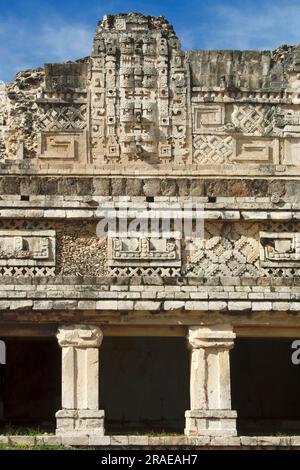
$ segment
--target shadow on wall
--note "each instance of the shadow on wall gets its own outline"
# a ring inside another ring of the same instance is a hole
[[[293,365],[291,359],[292,352],[291,345],[293,339],[267,338],[244,338],[237,340],[234,348],[231,352],[232,407],[238,411],[238,433],[243,434],[270,434],[274,435],[282,433],[293,434],[300,432],[300,366]]]
[[[10,338],[5,341],[7,350],[7,365],[1,366],[0,391],[0,425],[5,426],[14,425],[12,426],[39,427],[46,430],[54,431],[55,427],[55,412],[60,409],[61,395],[61,353],[56,340],[50,340],[14,339]]]
[[[100,405],[106,412],[106,432],[166,432],[183,433],[184,427],[184,413],[189,407],[189,355],[184,338],[164,337],[105,337],[101,347],[100,366]]]

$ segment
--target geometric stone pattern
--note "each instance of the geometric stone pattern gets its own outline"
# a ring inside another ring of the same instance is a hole
[[[240,132],[247,134],[260,135],[268,135],[272,132],[274,125],[274,117],[275,111],[274,107],[258,105],[250,105],[234,105],[234,109],[231,117],[232,123],[236,128]]]
[[[80,174],[98,172],[133,170],[149,171],[154,174],[165,168],[170,175],[174,171],[197,171],[197,166],[209,165],[214,173],[221,174],[223,163],[237,167],[250,164],[256,173],[259,166],[284,165],[299,167],[300,114],[298,109],[300,85],[298,65],[299,46],[292,46],[285,50],[256,52],[254,57],[251,51],[216,52],[212,51],[183,52],[173,27],[163,18],[132,13],[106,16],[98,26],[90,56],[74,62],[45,65],[44,69],[21,72],[13,83],[0,87],[0,156],[17,162],[19,171],[24,160],[43,171],[66,172],[71,168],[80,168]]]
[[[59,442],[100,442],[104,434],[105,413],[99,406],[99,369],[102,338],[106,335],[183,335],[187,333],[190,352],[190,409],[186,411],[185,435],[197,438],[230,437],[235,443],[237,414],[231,407],[230,372],[230,354],[236,335],[256,335],[256,328],[265,327],[258,335],[277,335],[286,325],[299,331],[300,291],[300,212],[298,182],[300,171],[300,46],[286,46],[274,51],[181,51],[180,43],[171,25],[163,18],[130,13],[106,16],[97,28],[91,55],[75,62],[46,65],[43,69],[21,72],[12,83],[0,88],[0,189],[0,299],[1,327],[14,333],[13,322],[21,324],[16,336],[31,335],[32,323],[40,335],[42,322],[51,335],[55,324],[59,328],[57,339],[62,351],[62,407],[57,413],[57,437]],[[123,209],[129,209],[129,220],[133,222],[142,207],[148,214],[153,207],[166,212],[190,203],[193,215],[198,204],[204,205],[204,234],[178,236],[174,214],[168,230],[160,223],[153,235],[144,232],[100,238],[97,231],[108,206],[115,213],[120,229]]]
[[[111,267],[135,267],[133,266],[144,267],[162,266],[171,267],[181,267],[180,241],[175,239],[135,238],[120,239],[115,238],[108,240],[108,248],[109,252],[108,265]]]
[[[109,267],[109,274],[112,276],[149,276],[170,277],[174,277],[181,276],[182,273],[180,268],[156,267],[142,267]]]
[[[276,267],[300,267],[300,232],[293,233],[289,232],[285,233],[260,232],[260,256],[261,266],[269,268]]]
[[[300,275],[299,242],[300,223],[262,222],[237,222],[207,221],[204,225],[204,238],[193,238],[187,243],[180,239],[138,238],[109,239],[108,243],[95,237],[96,225],[85,224],[86,229],[76,230],[74,224],[68,225],[49,221],[37,224],[30,222],[23,223],[17,220],[9,220],[1,222],[0,239],[0,276],[19,277],[54,276],[58,274],[71,275],[102,275],[128,277],[137,276],[179,277],[184,274],[189,277],[198,276],[212,277],[219,276],[246,276],[251,277],[260,276],[289,277]]]
[[[171,26],[163,19],[158,19],[131,14],[123,17],[105,17],[97,30],[91,60],[91,114],[92,162],[106,162],[123,163],[132,162],[145,164],[178,161],[182,162],[186,159],[187,103],[186,73],[185,54],[180,51],[180,44]]]
[[[233,154],[229,161],[236,162],[243,162],[247,164],[254,163],[278,163],[279,145],[278,139],[273,139],[261,137],[250,137],[243,135],[238,135],[234,140],[233,150]]]
[[[195,161],[200,164],[218,164],[227,163],[233,152],[232,141],[232,136],[202,135],[196,135],[193,140],[194,155],[193,156]]]
[[[225,106],[218,104],[195,104],[193,107],[193,134],[197,134],[206,133],[213,134],[217,133],[224,132],[223,126],[225,122]]]
[[[46,103],[46,105],[40,105],[40,114],[38,122],[38,125],[41,130],[54,131],[71,131],[83,129],[86,127],[87,119],[86,112],[87,114],[87,109],[86,104],[71,105],[61,105]]]
[[[26,275],[54,275],[56,259],[56,250],[55,231],[51,230],[45,231],[26,231],[12,230],[14,231],[0,230],[0,271],[1,275],[9,276]]]
[[[245,225],[241,223],[230,224],[226,224],[222,227],[217,223],[205,223],[205,240],[196,239],[192,245],[190,251],[190,255],[185,270],[187,275],[206,276],[244,276],[254,276],[259,274],[259,256],[258,233],[259,228],[257,223],[249,224]],[[220,235],[220,228],[222,233]]]

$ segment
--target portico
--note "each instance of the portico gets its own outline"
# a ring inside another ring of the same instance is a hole
[[[188,334],[187,338],[188,346],[191,351],[190,380],[190,397],[191,409],[187,411],[185,415],[186,421],[185,434],[189,436],[214,435],[225,435],[232,436],[236,435],[236,412],[231,410],[229,350],[234,346],[235,335],[231,326],[209,327],[192,326],[187,328]],[[62,349],[62,409],[57,414],[57,434],[104,434],[105,410],[99,410],[99,362],[101,365],[101,347],[103,336],[101,328],[88,325],[73,325],[60,328],[57,336],[59,344]],[[139,387],[139,377],[136,381],[132,386]],[[154,369],[157,364],[151,364]],[[111,357],[112,367],[114,358]]]

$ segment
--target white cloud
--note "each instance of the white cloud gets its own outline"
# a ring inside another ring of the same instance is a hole
[[[242,2],[237,6],[233,6],[226,2],[216,0],[206,5],[203,11],[203,1],[193,3],[193,19],[190,9],[191,0],[187,0],[187,16],[183,15],[177,19],[176,31],[185,50],[198,49],[272,49],[284,43],[295,44],[300,43],[300,0],[267,0]],[[11,81],[18,70],[43,66],[44,62],[74,60],[85,56],[90,53],[94,33],[96,26],[96,20],[89,24],[79,21],[75,22],[57,15],[51,10],[50,14],[26,20],[16,16],[4,17],[0,14],[0,80]],[[119,1],[111,1],[105,10],[114,11],[119,5]],[[97,15],[96,19],[101,17],[104,12],[104,4],[97,6]],[[257,7],[249,8],[251,3]],[[145,6],[143,1],[138,6]],[[167,14],[164,8],[163,13]]]
[[[93,32],[87,27],[77,24],[61,24],[58,26],[47,24],[42,30],[40,40],[40,44],[41,44],[39,53],[42,54],[47,53],[58,58],[58,60],[64,60],[80,58],[90,54],[92,44]]]
[[[266,2],[262,4],[254,3],[252,8],[246,6],[242,4],[239,8],[227,6],[220,6],[212,10],[212,17],[215,17],[215,21],[206,28],[203,33],[202,44],[205,48],[256,49],[272,49],[281,44],[296,44],[300,42],[299,23],[300,25],[300,6],[299,2],[287,1],[275,1],[271,2]]]
[[[5,19],[0,17],[0,79],[6,81],[12,80],[17,71],[36,67],[43,66],[45,62],[69,60],[73,60],[81,58],[89,54],[92,46],[92,41],[94,30],[93,26],[83,24],[67,22],[56,16],[46,18],[48,22],[37,24],[33,27],[32,23],[23,21],[15,18]]]

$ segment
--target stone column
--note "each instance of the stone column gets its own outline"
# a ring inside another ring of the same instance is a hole
[[[72,326],[61,327],[58,332],[57,337],[59,344],[62,349],[62,409],[56,413],[57,423],[57,434],[68,434],[74,435],[83,434],[104,435],[104,411],[99,409],[99,348],[103,339],[102,331],[98,328],[93,326],[72,325]]]
[[[188,341],[191,352],[191,366],[190,391],[191,409],[185,412],[186,422],[185,434],[189,436],[209,435],[214,436],[233,436],[237,434],[236,427],[236,421],[237,413],[231,409],[230,364],[229,351],[234,345],[234,340],[236,336],[233,331],[231,326],[203,327],[193,326],[189,328]]]

